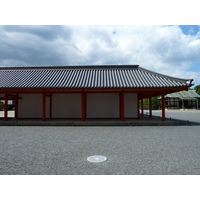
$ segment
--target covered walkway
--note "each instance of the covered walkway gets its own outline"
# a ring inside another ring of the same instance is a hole
[[[84,120],[84,121],[76,119],[77,120],[72,120],[65,119],[67,120],[54,119],[50,119],[43,121],[39,119],[33,119],[35,120],[27,119],[15,119],[14,116],[14,111],[8,111],[8,119],[6,122],[3,118],[3,114],[4,115],[3,111],[0,111],[0,125],[3,126],[167,126],[180,125],[180,121],[167,119],[164,121],[161,120],[161,117],[157,116],[153,116],[146,115],[140,116],[140,119],[128,119],[121,121],[123,120],[117,119],[103,119],[99,120],[91,119]]]

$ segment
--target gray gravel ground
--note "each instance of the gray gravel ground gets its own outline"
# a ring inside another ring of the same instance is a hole
[[[77,175],[104,174],[120,175],[137,174],[164,174],[200,174],[200,126],[163,126],[145,127],[22,127],[9,127],[4,126],[0,127],[0,174],[63,174]],[[92,155],[102,155],[107,157],[107,161],[100,163],[89,163],[86,158]],[[181,116],[191,115],[191,113],[186,112]],[[200,111],[196,111],[199,116]],[[200,121],[200,117],[195,120]]]
[[[167,110],[166,113],[166,118],[171,118],[173,121],[174,119],[181,120],[183,122],[189,121],[189,125],[200,125],[200,110],[179,110],[181,111],[173,110],[175,111],[171,110]],[[161,118],[161,111],[154,110],[153,112],[152,112],[154,116],[160,116]]]

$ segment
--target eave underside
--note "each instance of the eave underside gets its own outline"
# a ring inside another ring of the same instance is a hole
[[[32,89],[28,88],[18,89],[0,89],[0,94],[10,94],[11,96],[17,94],[24,93],[31,94],[29,93],[35,94],[44,93],[48,94],[55,93],[122,93],[120,92],[129,93],[136,93],[140,94],[140,98],[143,99],[156,96],[159,96],[163,94],[168,94],[176,92],[186,90],[187,92],[188,88],[189,87],[176,87],[174,88],[126,88],[120,89],[122,88],[106,89],[89,89],[91,88],[85,89],[67,89],[61,88],[63,89],[46,88]]]

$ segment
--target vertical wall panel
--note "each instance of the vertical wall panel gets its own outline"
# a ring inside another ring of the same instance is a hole
[[[18,96],[23,98],[21,99],[19,99],[18,110],[18,117],[21,118],[41,118],[42,116],[42,94],[21,94]]]
[[[119,100],[119,93],[114,93],[110,94],[106,93],[88,93],[87,96],[87,118],[118,118],[120,117]]]
[[[125,93],[124,96],[124,112],[125,118],[137,118],[138,116],[138,107],[137,94],[133,93]]]
[[[81,118],[82,116],[82,103],[81,94],[52,94],[52,118]]]

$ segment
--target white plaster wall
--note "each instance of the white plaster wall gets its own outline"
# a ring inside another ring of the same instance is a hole
[[[119,94],[117,93],[110,93],[112,94],[106,93],[96,93],[92,94],[88,93],[87,96],[87,117],[90,118],[118,118],[120,117],[119,102]]]
[[[129,118],[137,118],[138,116],[138,107],[137,94],[133,93],[125,93],[124,96],[124,115],[126,119],[126,117]]]
[[[52,94],[52,118],[81,118],[82,114],[82,101],[81,94]]]
[[[41,118],[42,116],[42,94],[21,94],[18,96],[23,98],[21,99],[19,99],[18,112],[18,117],[21,118]]]

